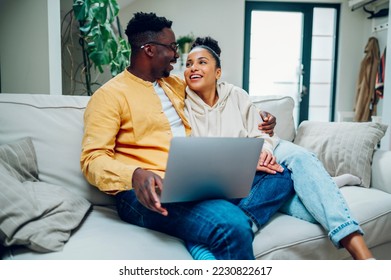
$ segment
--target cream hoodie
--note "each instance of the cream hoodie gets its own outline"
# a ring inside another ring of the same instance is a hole
[[[248,94],[242,89],[226,82],[221,82],[217,84],[218,102],[212,107],[205,103],[197,94],[187,87],[186,88],[187,96],[185,100],[185,111],[192,128],[192,136],[200,137],[200,136],[223,137],[253,137],[265,139],[263,149],[273,153],[274,148],[278,145],[280,139],[276,136],[271,137],[258,129],[258,124],[262,122],[259,111],[251,101]]]

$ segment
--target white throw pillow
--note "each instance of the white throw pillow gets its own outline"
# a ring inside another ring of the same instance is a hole
[[[366,187],[370,187],[371,177],[371,167],[374,150],[379,142],[386,132],[387,126],[379,123],[363,122],[325,122],[303,121],[298,128],[296,137],[294,143],[306,148],[316,154],[331,176],[338,176],[344,174],[351,174],[361,178],[361,186]]]
[[[275,96],[271,95],[269,96],[250,96],[252,101],[260,110],[269,112],[275,116],[277,123],[275,129],[276,134],[282,139],[289,141],[293,141],[295,134],[295,126],[293,117],[294,101],[292,97],[286,96]]]

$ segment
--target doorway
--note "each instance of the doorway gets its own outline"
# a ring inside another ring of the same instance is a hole
[[[250,95],[289,95],[295,100],[294,118],[297,126],[302,120],[333,121],[335,97],[335,84],[338,37],[339,11],[341,5],[337,4],[295,3],[287,2],[248,2],[245,7],[245,36],[244,57],[243,88],[248,91]]]

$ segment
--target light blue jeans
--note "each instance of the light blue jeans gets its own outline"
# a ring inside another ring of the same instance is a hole
[[[274,153],[279,163],[284,165],[290,170],[296,194],[286,203],[282,207],[280,211],[289,215],[314,223],[319,223],[328,231],[328,235],[333,244],[338,248],[341,247],[340,242],[343,238],[354,232],[364,234],[357,221],[353,218],[346,202],[338,187],[325,169],[323,165],[314,154],[299,146],[285,140],[281,140]]]

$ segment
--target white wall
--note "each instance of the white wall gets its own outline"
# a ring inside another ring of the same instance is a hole
[[[385,137],[383,137],[381,144],[381,149],[386,150],[391,150],[391,81],[391,59],[387,59],[389,60],[386,60],[386,72],[385,74],[387,78],[388,76],[388,84],[386,81],[384,91],[383,108],[381,116],[382,116],[382,121],[383,123],[388,125],[388,129],[387,129]],[[391,44],[391,17],[389,17],[388,20],[388,24],[390,27],[388,30],[387,45],[390,46]]]
[[[0,39],[1,87],[1,92],[16,93],[49,93],[50,88],[49,81],[48,31],[48,15],[47,0],[17,0],[2,0],[0,11]]]
[[[240,86],[242,85],[242,78],[244,39],[244,0],[199,0],[195,1],[187,0],[135,0],[128,6],[122,9],[120,13],[121,24],[125,27],[127,23],[134,13],[139,11],[148,12],[154,12],[160,16],[164,16],[173,22],[173,29],[177,37],[191,33],[197,36],[211,36],[217,40],[222,47],[222,52],[221,56],[223,69],[223,79]]]
[[[60,0],[47,0],[48,31],[49,71],[49,84],[50,88],[49,93],[55,95],[62,95],[62,75],[61,52],[61,19],[59,16],[61,13]]]
[[[173,29],[177,37],[191,32],[196,36],[204,36],[209,35],[217,39],[222,47],[223,79],[242,87],[243,50],[244,46],[244,28],[245,0],[200,0],[196,2],[189,0],[165,0],[161,1],[149,0],[136,0],[120,12],[121,23],[126,26],[127,21],[131,18],[134,12],[142,11],[147,12],[154,12],[173,21]],[[351,111],[354,105],[355,85],[358,75],[360,63],[363,56],[363,52],[371,27],[370,21],[366,19],[366,14],[360,10],[353,12],[348,8],[347,1],[336,0],[324,1],[309,0],[300,2],[307,2],[342,3],[341,11],[339,51],[338,79],[336,111]],[[280,3],[284,0],[275,0]]]

